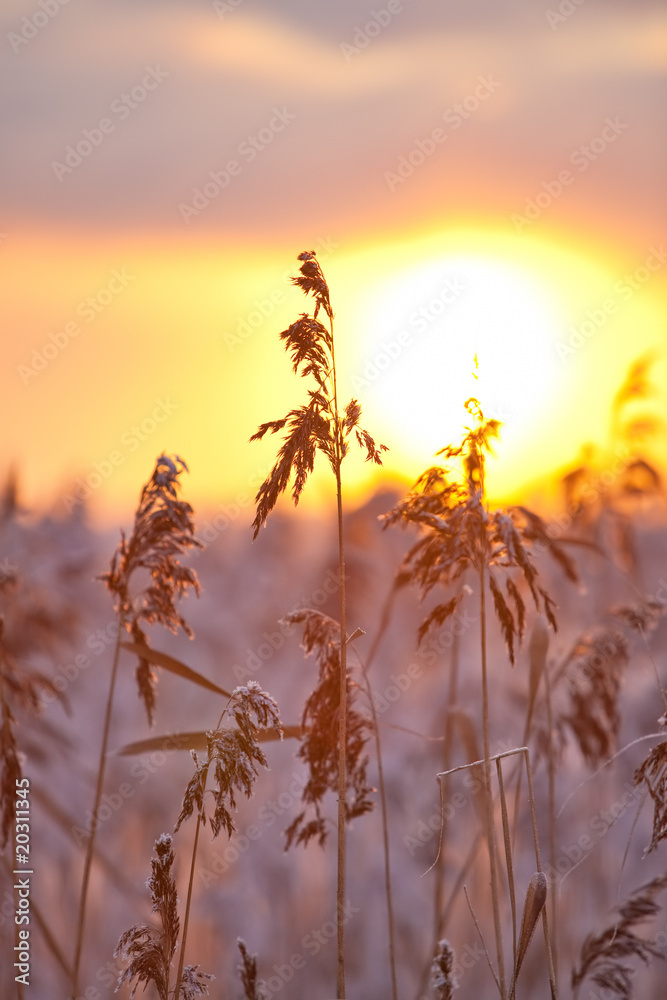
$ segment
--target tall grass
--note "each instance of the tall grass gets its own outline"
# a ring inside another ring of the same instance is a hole
[[[324,699],[318,708],[312,703],[311,731],[326,726],[324,706],[333,709],[338,717],[338,737],[337,910],[337,990],[339,999],[345,998],[345,946],[344,939],[346,891],[346,822],[365,808],[365,792],[355,788],[355,804],[348,806],[348,756],[356,763],[363,743],[359,723],[351,739],[348,730],[348,691],[350,683],[347,665],[347,609],[343,520],[342,463],[349,449],[349,440],[353,432],[359,446],[366,451],[366,460],[380,464],[383,445],[377,445],[369,433],[360,427],[361,408],[356,399],[350,400],[344,411],[339,408],[335,354],[334,317],[328,286],[314,252],[300,253],[300,274],[292,281],[316,302],[313,316],[304,314],[280,335],[291,358],[294,373],[313,380],[314,388],[308,390],[308,402],[281,419],[262,424],[250,440],[260,440],[267,434],[287,430],[275,466],[258,491],[254,532],[255,538],[293,476],[292,498],[297,505],[309,473],[313,470],[316,450],[327,458],[335,479],[337,511],[339,606],[339,639],[336,645],[327,638],[325,643],[338,665],[331,664],[331,671],[338,673],[338,696]],[[329,784],[321,774],[311,785],[311,796],[318,809],[322,792]],[[305,842],[316,833],[322,841],[324,833],[323,821],[318,811],[317,819],[306,829]],[[322,746],[307,754],[311,768],[321,765]],[[312,641],[305,640],[309,652],[318,644],[323,649],[323,640],[314,636]],[[311,615],[310,625],[321,630],[323,623],[316,625]],[[317,319],[320,313],[326,318],[326,325]]]
[[[667,698],[661,674],[667,587],[662,578],[645,591],[641,583],[651,576],[627,498],[656,495],[658,472],[640,452],[632,453],[614,485],[593,491],[594,471],[582,466],[565,481],[571,523],[553,525],[525,506],[492,506],[486,487],[486,458],[501,429],[473,398],[465,404],[468,421],[460,443],[447,445],[410,491],[381,519],[384,529],[399,524],[414,533],[396,569],[382,549],[395,533],[374,535],[386,601],[371,601],[379,620],[362,623],[375,637],[365,653],[362,628],[350,629],[350,548],[342,465],[354,438],[370,462],[380,465],[383,448],[361,427],[358,401],[340,406],[330,290],[314,253],[304,252],[295,283],[315,304],[280,335],[296,374],[307,381],[307,400],[278,420],[262,423],[252,440],[283,434],[275,463],[257,494],[253,535],[256,539],[286,490],[297,504],[320,452],[330,465],[336,498],[337,619],[306,605],[280,611],[286,635],[299,631],[303,653],[314,661],[316,678],[301,710],[288,698],[294,724],[284,726],[277,703],[255,679],[228,690],[226,653],[213,679],[152,644],[151,625],[193,637],[178,601],[200,585],[184,558],[200,549],[193,509],[179,497],[185,462],[162,453],[140,495],[132,532],[122,538],[103,580],[114,601],[118,638],[113,646],[87,840],[76,862],[84,870],[76,917],[62,926],[39,898],[32,901],[33,933],[76,999],[92,993],[81,977],[104,938],[89,912],[91,873],[97,861],[119,884],[134,868],[135,835],[127,838],[119,868],[106,855],[99,814],[107,776],[119,676],[128,653],[136,659],[137,689],[150,727],[158,715],[157,670],[205,695],[208,729],[139,738],[120,752],[141,757],[171,744],[191,754],[192,772],[180,797],[171,782],[157,818],[138,796],[127,808],[151,836],[148,919],[113,927],[116,988],[172,1000],[232,994],[217,956],[193,930],[198,904],[213,923],[218,904],[196,892],[198,865],[217,837],[236,837],[241,799],[262,799],[261,777],[272,761],[269,741],[293,737],[306,772],[299,809],[285,817],[285,847],[327,848],[331,828],[336,830],[336,1000],[347,997],[350,945],[344,930],[349,883],[365,901],[357,938],[384,921],[364,869],[348,871],[348,827],[374,807],[373,767],[377,769],[382,835],[369,816],[355,832],[385,882],[389,960],[373,969],[373,999],[406,1000],[413,985],[429,1000],[497,994],[502,1000],[595,995],[623,1000],[641,999],[638,970],[664,954],[667,936],[654,930],[667,877],[646,867],[660,862],[667,838],[667,743],[663,731]],[[50,603],[17,570],[0,571],[0,689],[1,841],[7,849],[18,829],[15,791],[40,761],[46,775],[57,732],[32,718],[52,699],[68,704],[44,666],[72,642],[78,614]],[[389,861],[411,819],[404,807],[416,785],[439,783],[441,813],[452,816],[456,782],[466,775],[477,807],[458,824],[442,823],[423,883],[406,865]],[[416,648],[424,651],[469,609],[475,609],[468,635],[456,634],[448,662],[439,657],[386,717],[378,706],[375,683],[400,663],[416,626]],[[272,972],[289,966],[239,939],[236,989],[248,1000],[267,1000],[278,992]],[[646,395],[647,362],[641,362],[618,392],[612,408],[613,440],[627,437],[626,407]],[[625,727],[640,659],[649,660],[653,699],[625,746]],[[31,780],[31,792],[61,833],[75,829],[69,810]],[[604,848],[634,797],[638,807],[625,845],[603,858]],[[398,759],[401,740],[417,732],[400,724],[413,709],[417,719],[420,753]],[[17,546],[16,503],[0,511],[0,538]],[[589,869],[577,821],[583,817],[587,832],[605,826]],[[456,947],[480,947],[486,979],[462,965]],[[315,959],[303,974],[309,998],[323,989]],[[280,894],[267,878],[265,912],[282,914]],[[302,996],[295,963],[280,989]],[[260,916],[236,907],[235,916],[260,934]],[[238,901],[232,879],[220,883],[221,900]],[[275,920],[282,947],[298,931]],[[563,888],[563,859],[581,853]],[[227,922],[216,952],[239,933]],[[623,795],[607,810],[606,796],[625,781]],[[250,843],[252,862],[261,871],[263,849]],[[412,589],[429,605],[416,619]],[[65,957],[64,938],[74,939],[73,963]],[[18,981],[6,996],[31,996]],[[421,910],[409,909],[409,892],[424,901]],[[179,864],[183,864],[184,902],[178,899]],[[337,797],[336,823],[327,816],[330,798]],[[581,915],[575,914],[568,886],[573,885]],[[507,745],[496,751],[494,741],[502,729]],[[195,826],[183,850],[183,827]],[[433,920],[421,919],[433,899]],[[645,721],[659,718],[657,733]],[[534,934],[541,921],[544,944]]]

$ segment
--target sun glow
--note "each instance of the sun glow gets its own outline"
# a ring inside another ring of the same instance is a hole
[[[502,422],[497,461],[490,458],[488,484],[496,496],[516,496],[523,486],[545,478],[575,458],[584,440],[605,441],[610,401],[629,364],[659,337],[659,311],[649,288],[629,301],[613,291],[621,266],[599,254],[576,252],[558,245],[500,234],[467,231],[404,246],[403,263],[395,247],[374,262],[383,275],[366,267],[364,288],[356,288],[357,311],[344,319],[356,331],[346,344],[347,386],[362,403],[365,423],[376,436],[392,446],[385,463],[388,469],[413,479],[445,444],[457,442],[468,419],[463,404],[472,395],[480,400],[485,416]],[[618,307],[597,327],[587,320],[591,306],[598,306],[612,295]]]
[[[367,403],[388,407],[395,424],[396,445],[407,448],[421,440],[424,448],[435,450],[460,424],[464,399],[473,394],[482,398],[488,416],[524,424],[534,412],[549,401],[554,379],[552,344],[559,330],[554,305],[545,292],[509,264],[468,256],[451,256],[407,272],[383,293],[380,303],[369,323],[368,355],[355,382],[365,393]]]
[[[160,450],[181,453],[189,464],[188,492],[196,506],[236,505],[247,518],[257,486],[274,462],[277,440],[247,443],[260,422],[280,417],[303,400],[307,387],[294,376],[277,334],[313,305],[288,280],[297,270],[296,254],[309,244],[227,247],[214,240],[191,247],[136,240],[96,245],[88,238],[70,242],[36,237],[15,241],[6,262],[7,361],[2,374],[4,406],[14,416],[12,432],[0,444],[0,466],[17,465],[25,504],[37,507],[46,503],[65,514],[63,497],[77,481],[94,482],[88,504],[96,517],[113,522],[132,505]],[[503,421],[496,460],[489,460],[487,481],[494,499],[517,498],[525,485],[551,478],[555,470],[575,461],[583,442],[606,443],[611,402],[633,361],[646,352],[655,353],[656,413],[666,406],[664,277],[643,267],[643,259],[614,258],[599,248],[566,246],[556,238],[539,240],[482,228],[456,229],[353,246],[316,246],[334,303],[339,402],[356,397],[362,405],[362,426],[388,447],[381,476],[413,481],[444,445],[460,441],[468,396],[478,396],[486,416]],[[374,470],[353,447],[345,466],[345,490],[360,503],[376,483]],[[314,509],[331,501],[331,472],[321,455],[301,503]],[[126,270],[129,284],[89,323],[80,306],[107,287],[114,272]],[[66,340],[60,333],[75,320],[81,333]],[[152,420],[162,400],[168,406],[169,420]],[[640,287],[630,292],[625,273],[633,273]],[[40,295],[34,295],[34,274],[40,275]]]

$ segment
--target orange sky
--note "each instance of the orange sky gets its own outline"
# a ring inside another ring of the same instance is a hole
[[[658,4],[586,5],[554,24],[527,2],[508,4],[502,18],[483,1],[448,15],[434,1],[405,9],[375,33],[351,2],[323,12],[287,2],[278,13],[250,0],[229,11],[211,4],[128,7],[97,2],[62,8],[49,24],[31,33],[32,6],[12,0],[1,14],[9,51],[2,70],[4,133],[10,140],[1,199],[4,364],[0,376],[5,415],[0,467],[17,466],[25,503],[65,514],[73,502],[72,483],[86,484],[92,515],[102,521],[126,520],[160,450],[181,454],[191,467],[186,495],[201,507],[236,504],[252,519],[250,499],[275,452],[275,443],[247,445],[258,423],[280,416],[303,397],[276,335],[308,305],[287,281],[301,249],[318,249],[337,315],[341,393],[361,399],[367,429],[390,447],[387,470],[413,478],[431,461],[434,450],[458,436],[465,398],[477,390],[488,414],[506,423],[490,483],[505,495],[576,459],[582,441],[609,446],[609,406],[629,364],[647,350],[656,351],[654,411],[667,403],[665,336],[667,257],[664,248],[664,115],[659,99],[667,49],[667,16]],[[369,470],[353,460],[347,473],[351,490],[367,485]],[[326,474],[312,484],[312,503],[329,490]],[[479,382],[470,377],[474,353],[480,357]]]

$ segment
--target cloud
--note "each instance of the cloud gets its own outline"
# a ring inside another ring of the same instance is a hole
[[[233,197],[219,200],[201,220],[202,227],[257,230],[284,225],[288,218],[300,226],[324,213],[345,225],[363,212],[368,224],[386,218],[388,205],[383,176],[414,143],[442,124],[443,112],[473,92],[481,75],[491,75],[503,84],[425,168],[404,205],[421,193],[419,210],[445,211],[457,190],[464,206],[481,186],[487,203],[493,194],[502,206],[511,191],[527,197],[583,140],[592,139],[607,115],[624,114],[632,125],[615,162],[624,166],[598,197],[618,200],[631,212],[633,199],[647,212],[653,175],[659,107],[656,81],[667,57],[667,14],[660,7],[582,4],[566,21],[550,28],[544,12],[521,0],[508,4],[506,17],[483,17],[483,3],[449,25],[435,1],[404,5],[384,28],[361,44],[370,14],[349,3],[330,17],[311,8],[303,18],[295,0],[264,17],[245,0],[221,20],[212,5],[194,7],[179,3],[134,6],[92,0],[88,5],[69,3],[0,70],[0,85],[11,97],[3,132],[10,137],[0,208],[8,216],[125,227],[179,225],[177,206],[207,175],[233,159],[246,138],[266,126],[277,106],[296,114],[295,123],[235,181]],[[50,165],[109,113],[112,102],[141,79],[146,67],[158,64],[170,76],[71,176],[56,181]],[[17,4],[3,18],[6,31],[21,27]]]

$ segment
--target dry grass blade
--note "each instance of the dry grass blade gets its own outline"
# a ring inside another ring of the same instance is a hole
[[[515,964],[511,993],[511,1000],[514,1000],[517,980],[528,948],[547,897],[547,878],[543,872],[535,872],[531,878],[525,898],[521,929]]]
[[[545,673],[549,641],[549,633],[543,617],[538,615],[535,620],[529,642],[529,648],[530,668],[528,702],[523,742],[526,745],[530,731],[539,685]]]
[[[651,842],[644,852],[645,856],[655,850],[661,841],[667,839],[667,741],[663,741],[651,750],[648,756],[635,772],[633,779],[635,786],[644,781],[654,804],[653,832]]]
[[[129,756],[156,751],[167,751],[182,750],[186,751],[197,750],[206,750],[208,746],[209,731],[192,731],[152,737],[130,743],[113,752],[119,756]],[[297,725],[283,727],[282,736],[274,729],[264,729],[256,731],[255,738],[259,743],[279,741],[283,738],[289,738],[300,739],[303,732],[302,727]]]
[[[501,984],[492,963],[481,929],[478,919],[470,900],[467,888],[464,884],[463,889],[464,895],[479,937],[486,959],[490,971],[496,984],[498,991],[502,994]]]
[[[132,643],[124,642],[120,645],[125,649],[136,654],[139,658],[159,666],[168,671],[207,689],[227,698],[231,697],[231,692],[217,685],[180,661],[166,654],[155,650],[143,643]]]
[[[244,990],[244,995],[243,1000],[266,1000],[267,995],[262,986],[258,983],[257,956],[249,953],[244,941],[238,937],[237,943],[241,956],[241,964],[238,969]]]
[[[577,998],[582,983],[588,976],[605,991],[610,1000],[615,996],[620,1000],[632,1000],[633,994],[632,982],[634,970],[626,959],[637,958],[647,966],[653,957],[663,957],[654,940],[639,937],[635,932],[635,927],[656,916],[661,908],[653,898],[667,887],[667,875],[662,875],[643,885],[628,897],[617,909],[618,917],[598,935],[589,935],[581,947],[580,964],[572,970],[573,997]]]
[[[529,646],[529,656],[530,666],[528,699],[522,744],[527,745],[529,737],[540,684],[543,677],[547,678],[546,667],[549,638],[548,628],[544,619],[541,615],[537,615],[530,635]],[[517,832],[522,786],[523,770],[520,766],[518,771],[514,801],[513,832],[513,838]],[[552,742],[548,739],[547,745],[550,752],[552,749]],[[547,732],[551,733],[551,725],[548,721]]]
[[[482,756],[480,749],[475,723],[470,714],[460,707],[455,707],[450,710],[450,714],[455,724],[461,744],[469,761],[479,761]],[[473,803],[481,828],[484,829],[485,819],[485,811],[483,795],[475,791],[473,797]],[[482,763],[471,768],[471,773],[474,779],[474,789],[482,789],[483,782]]]
[[[513,959],[515,967],[517,962],[516,907],[515,885],[514,866],[507,808],[501,760],[496,760],[496,767],[500,798],[505,859],[511,908],[512,926]]]

